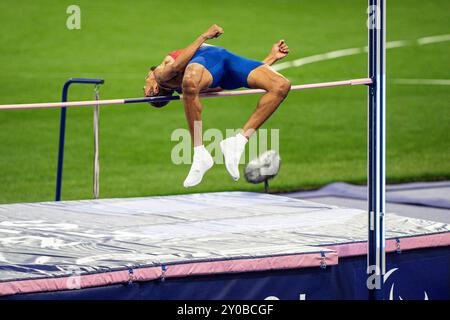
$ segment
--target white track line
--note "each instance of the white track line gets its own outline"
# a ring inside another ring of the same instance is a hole
[[[418,44],[420,45],[424,45],[428,44],[441,42],[450,41],[450,34],[445,34],[447,35],[442,35],[426,37],[421,38],[417,40]]]
[[[413,41],[403,40],[400,40],[396,41],[391,41],[386,43],[386,47],[387,49],[391,49],[403,47],[410,46],[414,45],[416,43]]]
[[[343,49],[315,55],[310,56],[298,59],[277,64],[272,67],[277,71],[295,67],[299,67],[307,64],[339,58],[363,53],[368,51],[367,45],[364,47]],[[431,36],[427,37],[419,38],[415,40],[405,40],[391,41],[386,43],[386,48],[388,49],[397,48],[415,45],[425,45],[434,43],[450,41],[450,34],[444,34],[446,35]]]
[[[289,61],[271,66],[277,71],[293,67],[297,67],[316,62],[318,62],[338,58],[353,55],[359,54],[364,52],[364,48],[349,48],[351,49],[346,49],[333,51],[321,54],[311,56],[298,59],[291,61]]]
[[[450,80],[444,79],[393,79],[389,82],[396,84],[407,85],[439,85],[446,86],[450,85]]]
[[[332,51],[326,53],[318,54],[290,61],[283,62],[272,66],[274,70],[278,71],[290,68],[297,67],[313,63],[364,53],[369,49],[366,47],[352,48]],[[443,35],[431,36],[416,39],[414,40],[405,40],[391,41],[386,43],[386,48],[390,49],[416,45],[425,45],[435,43],[450,41],[450,34]],[[104,73],[96,74],[96,77],[100,75],[109,79],[135,79],[140,73],[133,72],[127,73],[122,73]],[[51,74],[48,73],[39,77],[54,78],[66,77],[68,73],[57,73]],[[17,74],[25,78],[34,78],[28,73]],[[85,73],[85,77],[89,77],[89,74]]]

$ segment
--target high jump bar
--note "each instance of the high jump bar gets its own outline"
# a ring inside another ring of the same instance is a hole
[[[182,95],[177,95],[173,96],[162,96],[138,98],[103,100],[80,101],[45,103],[12,104],[0,105],[0,110],[30,109],[39,108],[79,107],[97,105],[110,105],[136,103],[147,102],[159,102],[179,100],[182,99]],[[318,83],[297,85],[291,86],[291,91],[330,87],[364,85],[371,85],[373,82],[371,78],[363,78],[359,79],[354,79],[338,81]],[[265,93],[267,91],[260,89],[251,89],[247,90],[228,91],[200,94],[200,98],[213,98],[230,96],[234,96]]]

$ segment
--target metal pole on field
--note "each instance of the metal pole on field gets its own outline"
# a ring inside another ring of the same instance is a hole
[[[100,105],[94,106],[93,119],[94,146],[94,150],[93,173],[93,198],[98,200],[100,191],[99,178],[100,174],[99,151],[99,129],[100,109]],[[97,84],[94,89],[95,93],[95,99],[98,100],[100,99],[99,94],[99,85]]]
[[[63,166],[64,154],[65,136],[66,118],[67,108],[62,106],[60,117],[59,145],[58,152],[58,158],[56,184],[55,201],[60,201],[61,199],[62,180]],[[67,102],[68,90],[71,84],[75,83],[84,84],[92,84],[99,85],[104,83],[104,79],[96,79],[76,78],[72,78],[65,82],[62,92],[62,102]]]
[[[386,77],[385,73],[386,57],[386,0],[369,0],[368,17],[368,59],[369,77],[373,80],[368,89],[368,255],[367,260],[369,277],[367,282],[370,299],[383,299],[383,289],[384,275],[386,271],[385,254],[385,134],[385,93]]]

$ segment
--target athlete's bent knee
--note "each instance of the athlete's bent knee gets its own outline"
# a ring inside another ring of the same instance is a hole
[[[291,85],[290,81],[284,78],[279,78],[281,79],[277,80],[273,87],[271,91],[277,95],[284,98],[285,97],[287,96],[290,91],[291,87]]]

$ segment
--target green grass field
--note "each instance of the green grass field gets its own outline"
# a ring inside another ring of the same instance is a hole
[[[168,51],[185,46],[214,22],[226,30],[222,37],[210,42],[250,58],[263,59],[274,42],[284,37],[292,50],[286,61],[335,50],[365,46],[367,41],[366,16],[366,1],[346,0],[306,1],[302,0],[256,1],[156,1],[152,0],[128,1],[76,1],[81,8],[81,30],[68,30],[66,8],[74,2],[63,0],[0,2],[0,104],[59,101],[62,84],[70,77],[101,77],[107,81],[101,89],[101,98],[139,97],[142,93],[143,80],[149,66],[158,63]],[[271,184],[272,189],[280,191],[317,187],[335,181],[366,182],[366,90],[362,86],[293,92],[264,127],[280,129],[280,151],[283,161],[279,176]],[[170,161],[171,150],[176,143],[169,140],[173,129],[186,127],[182,104],[176,101],[160,111],[145,104],[103,107],[101,113],[101,197],[123,197],[228,190],[262,190],[262,185],[249,185],[244,180],[234,183],[220,164],[208,173],[200,186],[187,190],[181,185],[189,169],[189,165],[175,165]],[[387,89],[387,182],[450,179],[450,88],[446,86],[423,86],[394,84],[391,80]],[[59,120],[59,110],[0,111],[0,203],[52,200],[54,196]],[[63,199],[91,198],[93,141],[91,108],[68,110]],[[388,41],[417,39],[423,37],[450,34],[450,2],[446,0],[397,0],[388,2]],[[425,45],[413,45],[388,50],[388,79],[450,79],[449,41]],[[283,70],[293,84],[366,77],[367,61],[365,53]],[[257,97],[247,96],[204,101],[204,128],[239,128],[254,109]],[[71,88],[69,100],[90,100],[93,96],[92,86]]]

